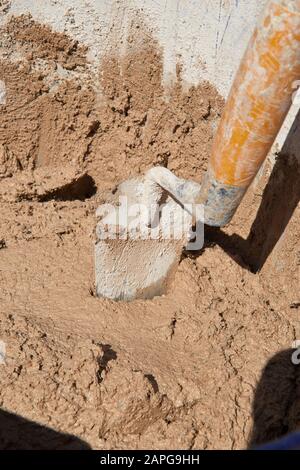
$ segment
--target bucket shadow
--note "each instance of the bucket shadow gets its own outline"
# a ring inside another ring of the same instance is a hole
[[[91,448],[87,443],[72,435],[60,433],[52,429],[34,422],[17,415],[0,409],[0,450],[87,450]]]
[[[244,267],[255,273],[261,270],[286,228],[300,200],[300,110],[279,155],[278,155],[270,177],[263,194],[261,204],[246,240],[236,234],[229,236],[219,229],[206,226],[205,231],[207,246],[213,243],[217,244],[237,262]]]
[[[249,449],[261,444],[278,439],[288,433],[293,432],[300,426],[300,365],[294,365],[292,362],[292,356],[295,351],[294,349],[288,349],[278,353],[270,359],[263,370],[258,384],[255,393],[252,410],[253,424],[252,432],[249,437]]]

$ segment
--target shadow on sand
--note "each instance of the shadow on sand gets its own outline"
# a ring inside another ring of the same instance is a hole
[[[91,448],[88,444],[74,436],[57,432],[50,428],[38,424],[23,418],[15,414],[0,409],[0,450],[87,450]]]
[[[293,364],[292,360],[292,356],[295,351],[294,349],[288,349],[278,353],[269,360],[263,370],[258,384],[255,393],[252,410],[253,424],[253,428],[249,440],[249,448],[277,439],[288,433],[296,431],[300,424],[300,365]]]
[[[300,110],[279,155],[278,155],[270,177],[263,194],[261,204],[251,228],[248,238],[246,240],[238,235],[227,235],[219,229],[210,227],[205,227],[205,236],[207,244],[216,243],[236,261],[249,269],[254,273],[261,270],[287,226],[300,200]]]

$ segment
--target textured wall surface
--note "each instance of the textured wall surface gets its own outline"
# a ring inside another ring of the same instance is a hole
[[[176,78],[176,66],[181,65],[181,76],[186,86],[197,85],[204,79],[215,85],[219,92],[226,98],[228,94],[236,71],[252,31],[267,0],[46,0],[34,2],[30,0],[8,0],[3,4],[10,8],[2,7],[5,14],[0,15],[0,24],[6,22],[11,15],[31,14],[34,20],[50,25],[55,31],[64,32],[88,47],[88,57],[91,69],[95,70],[95,83],[101,58],[112,50],[125,55],[128,49],[131,20],[139,16],[149,32],[157,41],[163,52],[163,79],[166,86],[172,83]],[[275,150],[281,148],[299,110],[299,98],[293,105],[276,143]],[[135,37],[135,46],[139,45]]]
[[[229,90],[231,82],[259,14],[266,0],[118,0],[45,0],[41,2],[33,2],[29,0],[12,0],[10,14],[30,13],[37,21],[49,24],[57,31],[66,32],[89,46],[89,58],[94,64],[98,63],[102,55],[111,47],[112,41],[117,44],[121,53],[126,51],[126,37],[131,18],[138,13],[142,16],[149,29],[163,48],[164,66],[164,76],[166,83],[176,77],[176,63],[182,64],[182,76],[187,84],[198,84],[204,77],[214,84],[225,97]]]

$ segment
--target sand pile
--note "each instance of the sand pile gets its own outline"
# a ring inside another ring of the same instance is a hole
[[[299,163],[295,155],[279,155],[273,169],[267,164],[261,177],[251,189],[229,228],[223,231],[207,230],[205,250],[193,256],[184,256],[168,294],[151,300],[118,303],[94,297],[93,246],[96,208],[120,181],[142,173],[155,164],[165,165],[179,176],[200,181],[209,157],[212,137],[222,111],[223,100],[208,82],[185,90],[181,82],[179,66],[177,81],[166,93],[162,87],[162,60],[159,48],[147,32],[142,48],[136,48],[133,31],[127,54],[120,59],[113,50],[108,52],[96,77],[88,64],[85,48],[66,36],[36,23],[28,15],[11,19],[1,30],[0,77],[6,88],[6,102],[0,105],[0,339],[6,344],[6,364],[0,364],[1,383],[0,398],[1,408],[65,434],[74,435],[94,448],[243,448],[251,442],[260,442],[294,429],[300,424],[300,386],[299,369],[291,363],[291,343],[300,337],[299,318],[299,172]],[[2,447],[38,447],[37,443],[13,435],[5,438],[1,435]],[[48,447],[58,447],[57,439],[51,438]],[[144,32],[141,24],[136,33],[140,39]],[[262,368],[274,357],[264,373]],[[46,447],[45,436],[39,446]],[[284,183],[288,179],[288,192]]]

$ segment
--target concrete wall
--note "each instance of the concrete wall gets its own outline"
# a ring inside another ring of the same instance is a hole
[[[0,8],[0,24],[8,20],[11,15],[19,15],[23,13],[30,13],[36,21],[50,25],[54,30],[66,33],[88,46],[88,56],[91,68],[97,72],[101,58],[114,44],[120,54],[126,54],[127,38],[131,20],[138,14],[142,18],[149,32],[157,41],[163,52],[164,76],[165,85],[172,83],[176,76],[176,64],[181,64],[183,81],[186,85],[197,84],[205,78],[215,85],[220,93],[226,98],[230,89],[237,68],[257,19],[268,0],[45,0],[41,1],[23,0],[7,0],[3,3],[10,8]],[[299,109],[299,98],[294,104],[280,135],[275,148],[281,147]],[[0,93],[2,100],[4,95]]]
[[[199,83],[204,78],[215,84],[221,93],[226,96],[230,88],[233,77],[259,14],[267,0],[45,0],[41,1],[23,0],[12,0],[9,14],[31,13],[34,19],[49,24],[57,31],[66,32],[88,46],[90,62],[97,66],[101,57],[110,46],[113,34],[119,45],[120,53],[126,52],[126,36],[131,18],[138,13],[143,17],[149,29],[163,49],[165,83],[172,81],[176,75],[176,63],[182,63],[182,76],[187,85]]]

